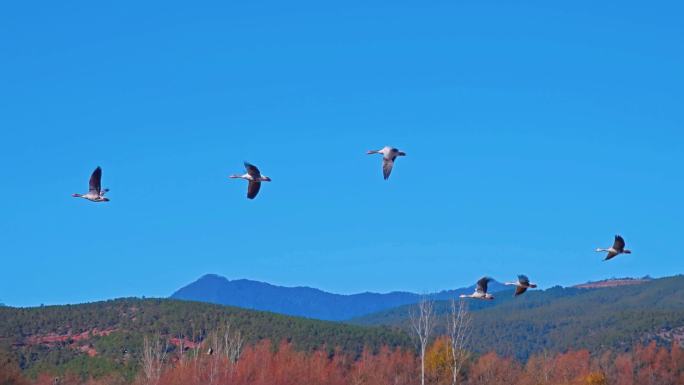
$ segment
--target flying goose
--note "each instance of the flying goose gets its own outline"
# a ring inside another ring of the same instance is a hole
[[[228,178],[235,178],[244,179],[249,181],[248,187],[247,198],[250,199],[254,199],[257,195],[260,189],[261,182],[270,182],[271,178],[260,173],[259,169],[255,166],[247,162],[244,162],[246,173],[242,175],[232,175]]]
[[[492,279],[486,276],[477,281],[476,289],[474,293],[469,295],[463,294],[458,297],[463,298],[471,298],[485,300],[494,300],[494,295],[487,293],[487,288],[488,284]]]
[[[537,286],[536,284],[532,283],[530,283],[529,278],[525,275],[518,275],[518,281],[516,282],[506,282],[505,285],[517,286],[515,291],[514,296],[517,296],[522,294],[527,291],[528,288],[536,288]]]
[[[98,166],[91,175],[89,182],[89,189],[88,193],[84,194],[80,194],[74,193],[72,196],[86,199],[93,202],[107,202],[110,200],[104,196],[110,189],[101,189],[101,185],[102,169]]]
[[[383,154],[383,175],[385,180],[389,179],[394,163],[395,159],[399,156],[405,156],[406,154],[396,148],[386,146],[379,150],[371,150],[367,151],[367,154]]]
[[[603,248],[597,248],[595,252],[608,252],[604,260],[609,260],[620,254],[631,254],[631,250],[625,249],[625,242],[621,235],[615,235],[615,238],[613,246],[607,249]]]

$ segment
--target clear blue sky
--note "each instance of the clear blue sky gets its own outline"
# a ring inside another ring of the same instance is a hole
[[[16,2],[0,4],[0,259],[0,302],[16,306],[81,302],[125,296],[165,296],[207,272],[286,285],[305,285],[341,293],[401,290],[423,292],[463,286],[486,274],[504,281],[524,272],[543,286],[566,285],[614,276],[661,276],[684,273],[683,253],[671,246],[681,243],[684,188],[684,26],[681,21],[684,8],[679,1],[569,1],[449,1],[425,2],[313,1],[155,2]],[[225,176],[242,170],[242,160],[250,160],[273,179],[253,202],[245,199],[246,183]],[[70,197],[73,192],[86,192],[88,175],[100,164],[112,201],[101,205]],[[390,144],[407,151],[388,182],[382,180],[379,156],[367,156],[364,151]],[[623,234],[634,254],[605,262],[592,249],[610,245],[615,233]]]

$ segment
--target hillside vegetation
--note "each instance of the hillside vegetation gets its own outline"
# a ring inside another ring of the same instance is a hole
[[[263,339],[291,342],[295,349],[309,351],[325,346],[332,348],[337,347],[350,354],[359,354],[365,346],[377,350],[381,345],[394,346],[409,346],[409,338],[405,333],[382,327],[364,327],[293,317],[210,304],[163,299],[119,299],[108,301],[76,305],[50,306],[35,308],[0,307],[0,348],[13,353],[22,368],[31,374],[47,370],[70,371],[98,375],[113,371],[133,375],[137,370],[143,335],[160,334],[168,338],[182,338],[187,347],[202,341],[210,331],[215,330],[229,323],[234,330],[240,330],[247,345]],[[178,344],[169,346],[170,350],[178,349]]]
[[[567,288],[556,287],[543,291],[530,291],[519,298],[512,298],[512,292],[500,292],[494,302],[470,301],[469,305],[473,316],[472,349],[479,352],[495,351],[500,354],[511,355],[524,359],[534,353],[546,350],[557,351],[586,348],[592,351],[607,349],[625,350],[639,342],[655,341],[669,344],[676,337],[675,332],[684,326],[684,275],[654,280],[638,285],[591,289]],[[350,322],[361,325],[389,325],[408,328],[408,305],[351,320]],[[436,311],[441,321],[449,309],[447,301],[436,302]]]

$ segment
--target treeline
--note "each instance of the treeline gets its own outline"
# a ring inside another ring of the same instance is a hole
[[[499,355],[512,356],[524,360],[541,350],[558,351],[587,349],[593,352],[606,349],[625,350],[639,343],[645,344],[653,340],[664,346],[673,343],[668,333],[684,326],[684,275],[653,280],[644,284],[609,288],[587,289],[554,287],[543,291],[532,290],[517,298],[513,298],[511,290],[497,293],[494,301],[471,301],[469,310],[477,327],[472,330],[471,349],[481,353],[496,351]],[[363,325],[388,325],[410,330],[408,316],[411,306],[406,306],[356,319],[355,323]],[[450,302],[438,301],[435,305],[435,311],[438,317],[437,334],[444,333],[443,321],[450,308]]]
[[[326,348],[304,353],[285,342],[275,346],[267,339],[243,349],[238,358],[220,350],[211,354],[171,356],[157,355],[147,362],[149,371],[142,368],[133,382],[114,375],[85,379],[73,374],[61,376],[45,373],[30,381],[22,376],[17,366],[12,367],[5,359],[0,364],[0,384],[7,385],[200,385],[384,385],[414,385],[419,383],[419,361],[414,352],[404,349],[383,347],[377,351],[366,349],[357,357],[337,350],[330,353]],[[653,343],[645,346],[640,345],[625,353],[605,352],[597,357],[584,350],[555,354],[537,353],[524,363],[492,353],[470,357],[457,375],[456,384],[468,385],[684,385],[684,352],[680,346],[660,347]],[[453,378],[449,363],[449,344],[442,337],[431,345],[427,355],[427,385],[451,385]]]
[[[312,351],[322,346],[336,346],[347,353],[357,357],[367,345],[377,351],[381,346],[402,347],[410,346],[410,337],[405,333],[385,327],[365,327],[279,315],[274,313],[255,311],[218,305],[165,299],[140,299],[130,298],[75,305],[49,306],[34,308],[0,307],[0,351],[12,352],[21,369],[31,376],[47,371],[75,372],[102,375],[115,372],[129,378],[137,373],[141,356],[143,336],[157,334],[170,338],[177,338],[196,343],[204,341],[211,330],[215,330],[223,325],[230,324],[241,331],[246,344],[253,344],[264,339],[292,342],[295,349],[303,351]],[[44,337],[64,337],[45,342]],[[172,345],[169,353],[174,353],[178,346]],[[97,355],[89,356],[86,351],[93,351]],[[77,337],[84,332],[85,338]]]
[[[276,340],[294,340],[300,350],[312,350],[324,344],[338,346],[344,350],[360,352],[365,344],[377,347],[384,345],[396,346],[410,344],[407,335],[382,327],[370,328],[281,315],[274,313],[248,310],[234,307],[194,302],[164,299],[144,299],[128,298],[75,305],[48,306],[35,308],[0,308],[0,340],[19,342],[30,336],[51,334],[72,335],[95,330],[113,330],[121,332],[134,332],[141,335],[158,334],[191,338],[202,340],[208,332],[228,323],[242,330],[248,342],[255,342],[265,338]]]

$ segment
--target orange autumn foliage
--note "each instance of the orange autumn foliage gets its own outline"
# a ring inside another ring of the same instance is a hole
[[[492,352],[479,357],[471,367],[468,373],[468,384],[477,385],[502,384],[514,384],[518,383],[521,369],[519,364],[511,358],[503,358]]]
[[[375,354],[367,350],[355,358],[338,351],[330,356],[323,350],[312,353],[297,352],[290,344],[282,343],[275,350],[269,341],[263,341],[256,345],[246,348],[238,363],[231,363],[224,357],[202,355],[197,359],[185,359],[166,369],[157,385],[302,385],[401,385],[416,384],[419,380],[419,363],[415,353],[385,347]],[[684,385],[684,351],[675,344],[670,349],[651,344],[646,346],[637,346],[631,352],[615,354],[608,352],[595,358],[586,350],[571,351],[557,354],[541,353],[532,357],[524,364],[510,358],[500,356],[495,353],[488,353],[471,360],[458,378],[458,384],[473,385]],[[427,383],[431,385],[450,385],[452,381],[450,362],[450,347],[446,338],[437,338],[429,348],[426,357]],[[141,378],[140,385],[146,384]]]
[[[237,363],[232,363],[225,357],[204,355],[196,359],[188,359],[164,371],[157,385],[211,385],[215,384],[246,385],[346,385],[350,384],[363,385],[389,384],[408,385],[413,383],[417,374],[416,356],[411,352],[382,348],[376,355],[366,350],[356,361],[350,356],[338,352],[331,357],[324,351],[309,353],[296,351],[290,344],[282,343],[274,350],[270,341],[264,340],[254,346],[246,348]],[[145,380],[140,378],[139,385],[145,384]]]
[[[440,385],[449,385],[452,381],[452,350],[447,337],[440,337],[430,347],[426,353],[426,365],[427,381],[429,384]]]
[[[275,347],[270,341],[265,340],[254,345],[245,347],[238,361],[234,363],[222,354],[175,357],[166,363],[159,379],[152,383],[144,378],[142,371],[135,385],[388,385],[414,385],[419,383],[420,364],[415,352],[385,347],[376,352],[365,350],[358,357],[338,351],[331,353],[326,349],[308,353],[295,350],[292,345],[284,342]],[[460,385],[684,385],[684,350],[676,344],[668,348],[651,344],[643,346],[639,345],[627,352],[591,355],[586,349],[555,354],[542,352],[530,358],[524,363],[491,352],[468,360],[457,379]],[[439,338],[432,343],[426,355],[427,385],[452,385],[452,379],[450,363],[451,353],[447,338]],[[43,373],[31,382],[23,377],[15,363],[5,360],[0,365],[0,385],[55,385],[55,374]],[[123,384],[122,379],[113,377],[83,379],[72,374],[66,374],[59,378],[59,385],[110,385]]]

